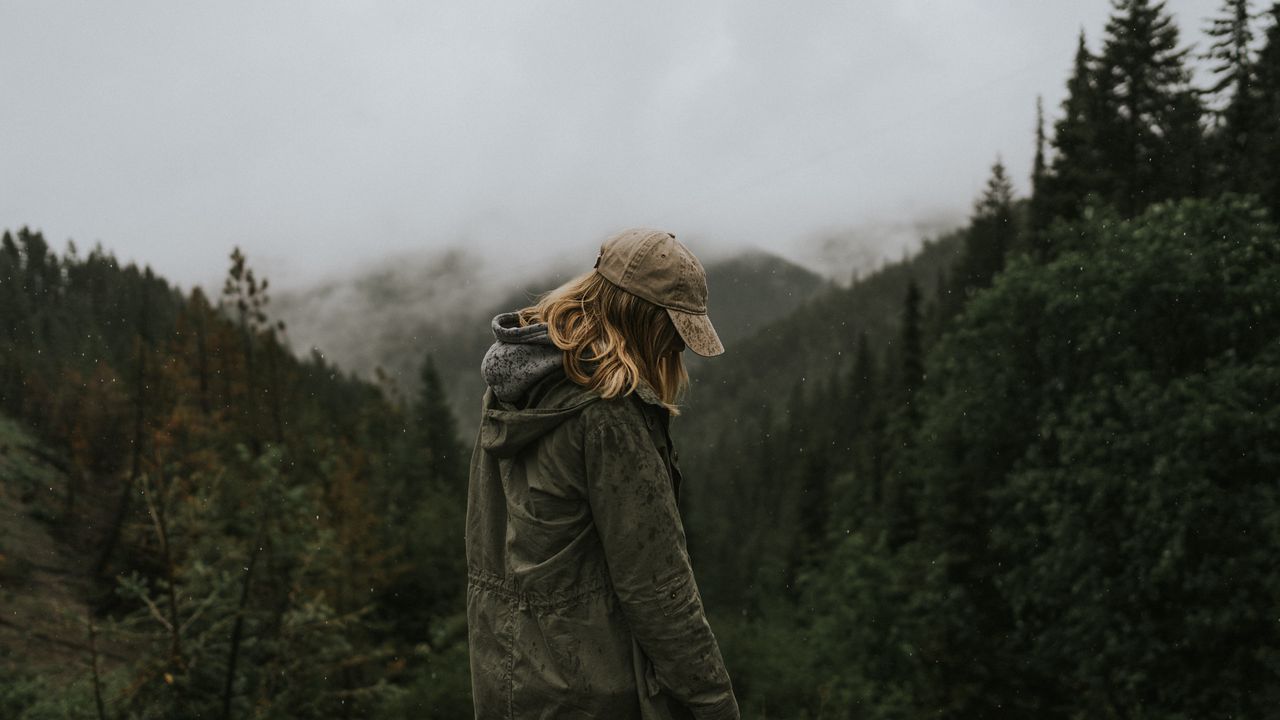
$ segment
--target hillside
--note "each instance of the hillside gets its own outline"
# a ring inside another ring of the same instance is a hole
[[[755,331],[739,339],[724,355],[701,364],[690,393],[688,415],[677,423],[691,448],[703,445],[699,427],[716,427],[787,397],[796,382],[824,378],[847,371],[858,334],[864,331],[874,346],[890,346],[898,328],[907,286],[912,279],[932,293],[939,278],[957,261],[962,251],[963,233],[956,232],[935,240],[926,240],[918,253],[867,275],[849,287],[830,286],[772,318],[755,318]],[[697,463],[697,449],[689,453],[690,460]]]
[[[449,417],[438,380],[401,407],[388,404],[377,388],[316,357],[294,358],[282,347],[266,287],[238,250],[233,251],[225,288],[216,306],[197,288],[186,296],[146,268],[121,264],[100,245],[84,256],[71,243],[63,255],[52,251],[40,233],[23,228],[0,238],[0,503],[0,717],[241,717],[256,712],[320,719],[350,711],[363,716],[405,716],[427,703],[442,716],[460,716],[469,706],[462,616],[461,519],[465,470],[452,427],[419,420]],[[97,627],[99,682],[92,682],[88,618]]]
[[[862,424],[883,422],[884,404],[864,407],[845,396],[851,384],[860,335],[864,337],[872,365],[863,371],[873,384],[891,385],[897,382],[892,372],[908,285],[914,280],[931,297],[964,253],[965,229],[923,243],[919,253],[863,277],[848,288],[830,287],[733,345],[723,356],[706,360],[692,357],[691,388],[685,412],[672,424],[672,434],[680,449],[686,482],[683,501],[688,529],[700,578],[709,598],[739,605],[770,561],[770,553],[751,547],[772,533],[780,536],[772,553],[782,564],[806,512],[800,479],[828,472],[803,466],[806,449],[819,437],[839,438],[847,458],[853,456],[846,446]],[[811,436],[802,432],[814,417],[834,426],[815,429]],[[924,309],[933,316],[939,312],[935,302]],[[787,476],[796,476],[798,482],[787,484]]]
[[[11,418],[0,414],[0,608],[0,677],[19,669],[35,669],[67,681],[85,679],[91,656],[86,619],[93,597],[91,547],[83,526],[62,529],[56,522],[69,505],[68,490],[80,485],[81,496],[74,499],[84,508],[103,508],[106,497],[95,484],[75,483],[70,473],[79,473]],[[127,658],[116,641],[106,640],[97,648],[103,668],[116,667]]]
[[[383,384],[402,394],[412,394],[418,386],[420,366],[429,353],[450,390],[450,403],[464,436],[470,433],[484,387],[478,371],[479,361],[493,339],[488,323],[495,314],[527,305],[535,296],[572,276],[564,271],[539,277],[517,277],[505,286],[494,283],[493,274],[463,252],[454,251],[298,291],[278,294],[274,311],[285,320],[296,352],[314,345],[342,368],[373,380],[382,369]],[[721,337],[730,348],[776,318],[782,317],[829,285],[816,274],[775,255],[754,251],[706,263],[712,314]]]

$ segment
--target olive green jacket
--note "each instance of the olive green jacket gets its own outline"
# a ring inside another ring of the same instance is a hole
[[[514,403],[499,400],[491,387],[484,395],[483,416],[471,463],[466,528],[468,574],[467,606],[473,695],[476,718],[601,718],[609,720],[686,718],[739,719],[739,710],[718,645],[707,622],[688,558],[677,498],[680,475],[668,432],[668,413],[648,385],[629,396],[607,400],[572,382],[558,368],[546,373]]]

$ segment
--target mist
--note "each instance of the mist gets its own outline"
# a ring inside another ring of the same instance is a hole
[[[217,288],[233,244],[279,286],[301,288],[402,257],[424,257],[458,247],[505,268],[590,262],[599,239],[625,226],[650,225],[671,229],[702,254],[755,246],[842,278],[857,264],[898,257],[921,241],[918,233],[867,231],[962,222],[992,162],[1000,156],[1023,192],[1031,161],[1035,98],[1041,94],[1051,122],[1062,96],[1079,27],[1101,28],[1109,3],[922,2],[806,4],[805,10],[764,2],[324,3],[22,3],[0,9],[0,87],[8,100],[0,151],[0,221],[42,229],[56,245],[72,237],[82,248],[100,241],[123,261],[143,262],[182,284]],[[1169,2],[1191,44],[1217,5],[1207,0]],[[856,238],[852,251],[830,245],[837,236]]]

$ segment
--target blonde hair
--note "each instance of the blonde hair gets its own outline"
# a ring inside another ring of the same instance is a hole
[[[665,309],[616,286],[593,270],[569,281],[539,298],[535,304],[518,311],[521,326],[542,322],[547,324],[550,340],[563,351],[563,363],[566,374],[574,382],[596,390],[605,398],[624,396],[635,391],[642,381],[651,386],[672,415],[680,414],[677,402],[688,386],[688,376],[682,360],[683,342]]]

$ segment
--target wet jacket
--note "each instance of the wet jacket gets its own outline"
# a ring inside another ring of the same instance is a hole
[[[495,343],[485,358],[486,390],[481,424],[471,464],[466,527],[468,582],[467,603],[473,696],[476,718],[737,719],[739,712],[722,656],[708,623],[690,565],[677,503],[680,474],[668,432],[668,412],[648,385],[627,397],[605,400],[568,379],[542,325],[519,328],[510,312],[494,319]]]

